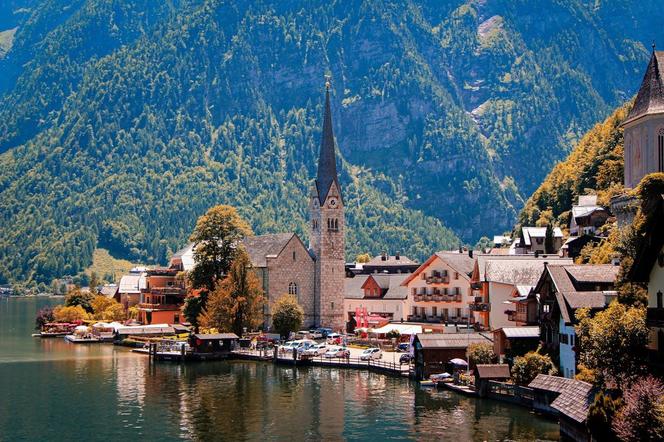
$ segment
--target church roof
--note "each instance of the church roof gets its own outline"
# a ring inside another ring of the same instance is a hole
[[[243,244],[250,258],[251,262],[254,267],[267,267],[267,257],[277,257],[295,234],[293,233],[278,233],[276,234],[268,234],[243,238]]]
[[[633,106],[623,124],[628,123],[641,117],[650,114],[664,112],[664,78],[662,72],[664,65],[664,51],[653,51],[645,74]]]
[[[316,188],[320,204],[323,205],[333,182],[340,189],[337,176],[334,135],[333,131],[330,103],[329,84],[326,90],[325,108],[321,144],[316,182]]]

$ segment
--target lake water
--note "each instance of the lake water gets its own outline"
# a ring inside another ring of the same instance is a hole
[[[406,440],[492,441],[497,440],[559,440],[558,424],[518,407],[494,401],[468,398],[449,392],[423,391],[414,382],[373,373],[343,369],[283,367],[261,362],[223,362],[180,364],[158,363],[150,366],[147,357],[107,344],[78,345],[66,343],[63,338],[43,339],[31,337],[34,315],[41,306],[61,303],[57,298],[0,298],[0,441],[116,440]]]

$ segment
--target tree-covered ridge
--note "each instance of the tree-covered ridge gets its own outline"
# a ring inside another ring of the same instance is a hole
[[[306,2],[296,1],[227,3],[220,1],[145,2],[78,0],[64,5],[58,1],[12,0],[11,4],[26,10],[2,26],[18,27],[11,51],[0,62],[0,69],[9,74],[0,78],[0,146],[3,175],[0,179],[0,255],[6,278],[44,280],[58,272],[74,273],[87,265],[93,247],[102,246],[119,256],[158,262],[184,241],[197,216],[218,202],[237,206],[258,233],[282,230],[306,231],[306,202],[318,148],[322,73],[332,72],[335,131],[344,161],[342,182],[349,201],[349,257],[360,251],[399,250],[416,258],[456,242],[441,220],[467,241],[511,226],[524,197],[567,148],[568,143],[635,90],[648,53],[642,42],[661,31],[656,22],[657,1],[603,3],[549,0],[536,6],[527,1],[465,2]]]
[[[623,130],[620,126],[626,117],[631,106],[631,102],[615,110],[608,118],[591,129],[575,147],[566,160],[558,163],[540,186],[529,199],[519,216],[519,222],[522,226],[533,225],[546,225],[551,221],[564,228],[569,226],[572,205],[576,204],[579,195],[590,194],[598,194],[598,204],[608,206],[612,196],[622,191],[624,179],[623,138]]]

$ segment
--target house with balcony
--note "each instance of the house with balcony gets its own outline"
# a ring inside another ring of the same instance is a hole
[[[401,284],[408,276],[408,274],[397,274],[380,273],[367,275],[357,275],[353,277],[347,277],[345,281],[344,310],[349,331],[353,331],[355,327],[379,327],[385,323],[394,321],[403,322],[409,311],[409,302],[407,288]]]
[[[653,208],[654,213],[649,217],[644,228],[644,238],[634,257],[634,262],[628,274],[628,278],[632,281],[644,284],[647,288],[648,295],[647,322],[650,332],[648,348],[651,366],[660,374],[664,374],[664,195]]]
[[[597,205],[597,195],[580,195],[578,198],[578,203],[572,207],[572,215],[570,221],[570,236],[595,235],[598,229],[605,224],[609,217],[609,213],[607,209],[601,206]]]
[[[574,326],[576,322],[575,313],[578,308],[587,308],[597,311],[603,309],[618,296],[613,287],[620,267],[612,265],[563,265],[550,263],[546,266],[533,290],[539,297],[539,308],[540,340],[544,349],[552,355],[552,359],[557,362],[561,375],[568,378],[574,378],[577,370],[576,336]]]
[[[178,277],[178,269],[161,267],[152,269],[146,271],[146,287],[141,290],[140,297],[140,301],[137,305],[139,313],[138,320],[143,324],[178,324],[184,319],[181,310],[183,304],[187,294],[184,279]]]
[[[140,302],[141,291],[146,288],[146,269],[143,267],[135,267],[130,270],[129,274],[121,276],[116,297],[126,310],[127,309],[136,305]]]
[[[539,279],[547,263],[569,264],[573,263],[571,259],[561,258],[557,255],[501,255],[481,254],[477,256],[471,279],[472,296],[476,304],[475,311],[479,311],[479,320],[483,327],[493,330],[498,328],[515,326],[514,304],[510,301],[518,291],[517,287],[522,286],[527,287],[534,286]]]
[[[516,327],[530,326],[538,324],[538,314],[539,298],[532,293],[533,286],[521,285],[517,285],[513,290],[511,298],[506,301],[513,305],[504,311],[507,315],[508,321],[512,321]]]
[[[470,278],[474,264],[473,251],[465,252],[436,252],[403,281],[402,285],[407,288],[410,312],[406,319],[413,322],[437,323],[441,324],[450,323],[461,323],[472,324],[476,322],[476,318],[469,306],[474,303],[470,286]]]

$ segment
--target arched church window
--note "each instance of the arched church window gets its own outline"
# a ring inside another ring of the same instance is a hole
[[[660,172],[664,172],[664,128],[660,128],[658,132],[657,140],[658,150],[658,171]]]
[[[290,284],[289,282],[288,291],[289,295],[297,295],[297,284],[293,282],[291,282]]]
[[[334,230],[337,231],[338,229],[338,219],[334,219]]]

